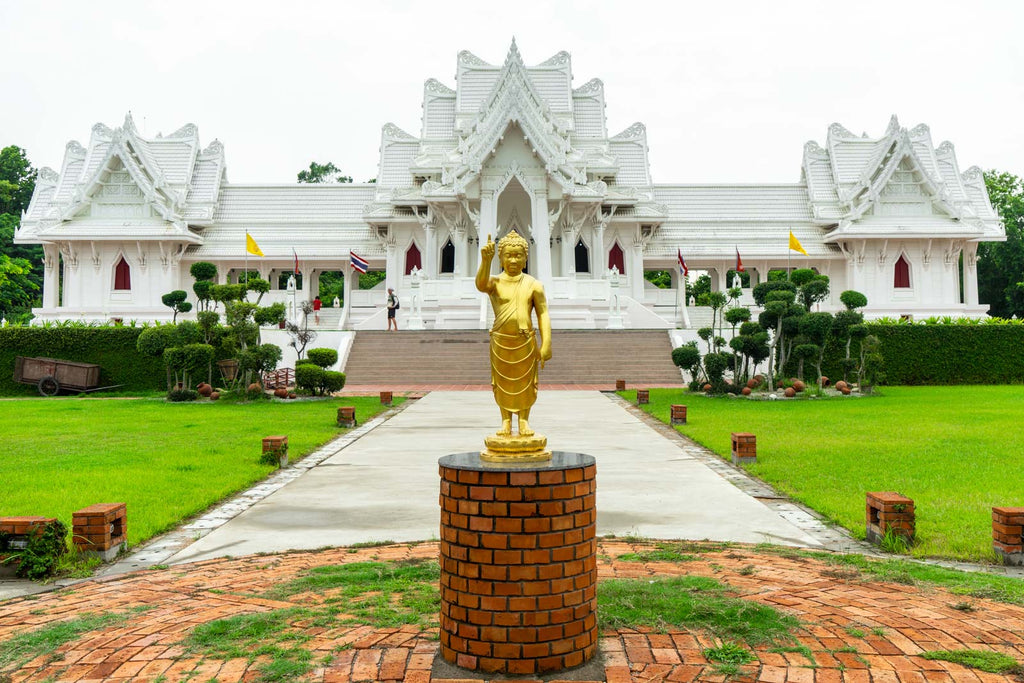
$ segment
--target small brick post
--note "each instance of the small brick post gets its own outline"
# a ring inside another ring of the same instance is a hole
[[[626,384],[625,380],[621,379],[617,379],[615,383],[615,391],[626,391]]]
[[[687,423],[687,405],[672,404],[671,408],[670,423],[672,425],[683,424]]]
[[[337,425],[340,427],[354,427],[357,425],[356,410],[354,406],[342,406],[337,408]]]
[[[732,461],[734,465],[756,463],[756,436],[751,433],[731,433],[731,451]]]
[[[536,675],[578,666],[591,659],[597,651],[596,463],[591,456],[555,451],[549,464],[513,466],[481,462],[476,452],[441,457],[441,538],[440,547],[441,579],[440,653],[444,660],[466,669],[508,676]]]
[[[393,391],[380,391],[380,400],[381,404],[389,406],[392,405],[393,397]]]
[[[47,525],[56,522],[56,518],[37,516],[9,516],[0,518],[0,533],[7,535],[8,547],[13,550],[19,550],[25,547],[29,537],[43,532]],[[15,561],[4,563],[3,561],[7,556],[0,550],[0,577],[12,577],[16,575],[19,562]]]
[[[1024,566],[1024,507],[992,507],[993,550],[1000,556],[1004,565],[1019,566]]]
[[[649,404],[649,389],[637,389],[637,405]]]
[[[288,436],[275,435],[262,438],[262,460],[270,464],[276,460],[280,467],[286,467],[289,461],[288,454]]]
[[[869,543],[879,544],[887,532],[902,536],[909,544],[915,537],[915,512],[913,500],[896,492],[867,492],[866,497],[866,537]]]
[[[92,505],[72,513],[73,531],[73,541],[80,552],[96,555],[108,562],[115,558],[119,552],[126,544],[126,503],[104,503]]]

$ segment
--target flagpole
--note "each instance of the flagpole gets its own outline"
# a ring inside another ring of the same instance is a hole
[[[248,244],[249,235],[246,230],[246,247],[244,261],[244,281],[247,287],[248,268],[247,263],[247,259],[249,251]]]

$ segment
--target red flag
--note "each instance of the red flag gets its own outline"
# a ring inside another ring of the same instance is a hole
[[[681,249],[677,249],[677,257],[680,270],[684,277],[688,277],[688,268],[683,257],[681,253]]]
[[[294,274],[297,275],[299,274],[299,261],[295,250],[293,247],[294,263]]]
[[[745,272],[745,269],[741,260],[739,252],[737,246],[736,253],[736,263],[735,272]]]

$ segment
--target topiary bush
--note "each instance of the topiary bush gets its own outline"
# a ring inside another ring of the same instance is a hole
[[[328,348],[315,348],[309,350],[307,355],[309,360],[321,368],[326,369],[334,365],[338,360],[338,351]]]
[[[339,391],[344,387],[346,381],[346,377],[345,373],[336,371],[324,371],[323,384],[324,393],[328,394]]]
[[[167,393],[167,400],[170,402],[185,402],[194,401],[199,398],[199,392],[191,389],[184,388],[182,389],[173,389]]]
[[[297,386],[313,395],[317,394],[324,380],[324,370],[314,364],[297,364],[295,370],[295,377]]]

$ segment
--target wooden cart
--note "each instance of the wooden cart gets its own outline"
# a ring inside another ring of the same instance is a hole
[[[40,394],[48,397],[57,395],[61,390],[66,390],[85,393],[120,387],[121,385],[99,387],[100,367],[99,365],[47,358],[32,358],[17,356],[15,360],[13,381],[25,384],[32,384],[36,386]]]

